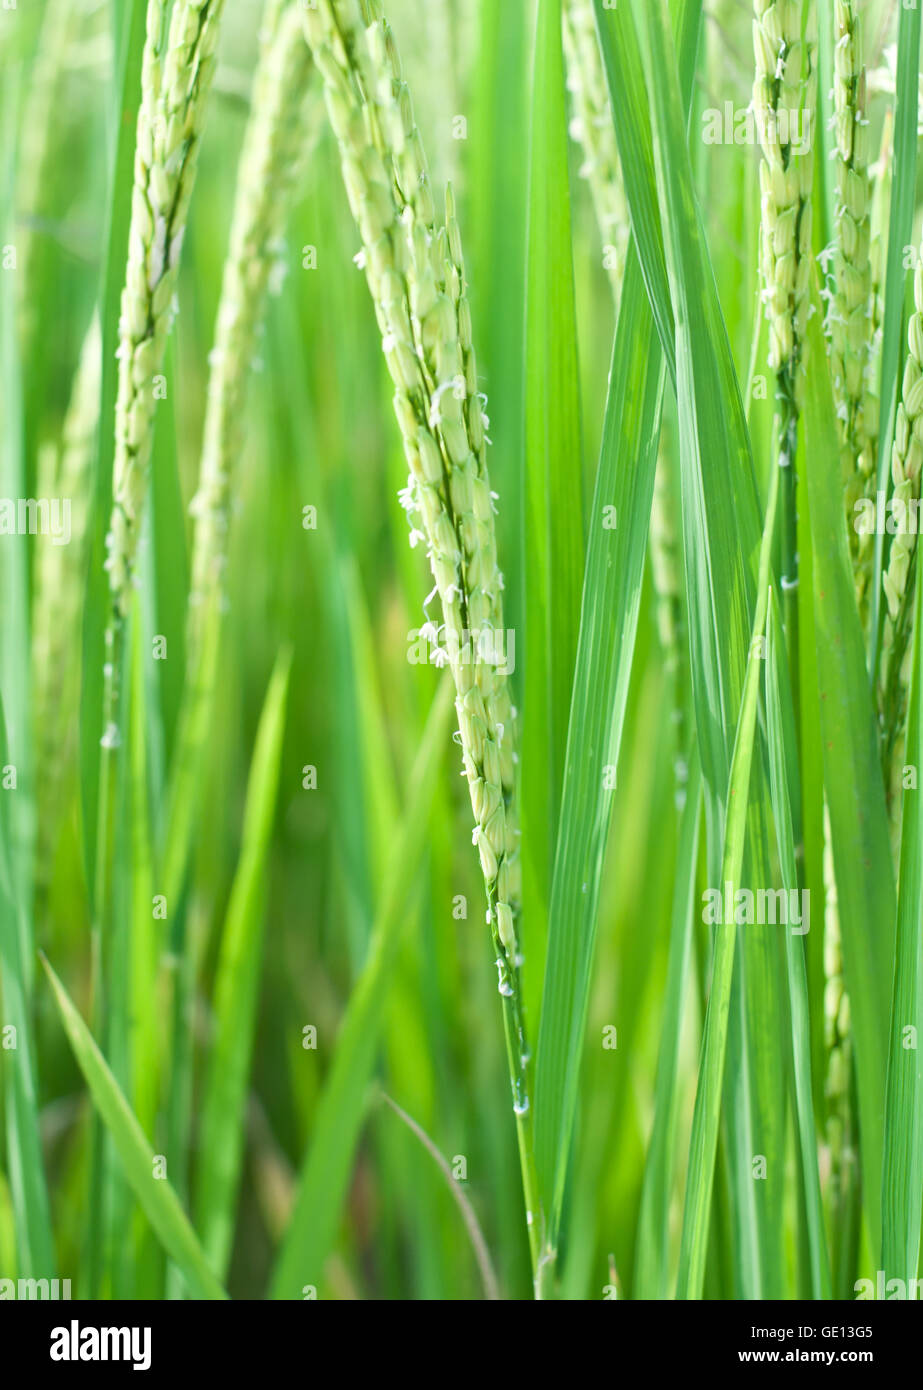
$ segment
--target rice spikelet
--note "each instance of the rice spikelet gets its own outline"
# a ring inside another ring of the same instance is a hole
[[[124,618],[130,607],[141,517],[147,489],[155,406],[154,379],[162,368],[167,338],[173,317],[177,275],[189,203],[194,185],[208,96],[214,73],[217,38],[224,0],[177,0],[171,12],[168,36],[164,40],[165,0],[149,0],[138,120],[128,262],[119,323],[119,368],[112,508],[107,562],[114,608]]]
[[[455,684],[460,747],[475,820],[473,839],[479,853],[502,998],[534,1271],[540,1270],[541,1214],[537,1199],[516,923],[520,902],[519,834],[514,799],[515,764],[513,715],[508,679],[496,645],[503,635],[502,579],[497,562],[494,507],[486,463],[487,421],[478,383],[461,240],[452,191],[447,190],[444,222],[439,220],[426,160],[392,31],[377,0],[321,0],[304,11],[305,32],[323,78],[329,117],[339,145],[344,183],[363,246],[357,260],[364,271],[376,311],[386,361],[395,389],[394,406],[410,474],[401,498],[412,526],[411,543],[425,543],[435,585],[423,609],[438,597],[442,620],[428,617],[422,634],[437,646],[439,661],[450,666]]]

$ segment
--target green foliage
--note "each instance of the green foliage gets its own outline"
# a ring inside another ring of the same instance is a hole
[[[923,583],[913,538],[849,537],[858,480],[908,504],[920,499],[920,331],[908,274],[917,220],[919,10],[863,4],[863,54],[837,45],[857,6],[725,0],[317,0],[140,0],[110,5],[57,0],[0,12],[0,697],[0,1274],[44,1279],[66,1269],[93,1299],[831,1298],[877,1273],[912,1280],[920,1257],[923,1133],[918,1035],[923,1022],[923,822],[920,809]],[[793,101],[813,111],[818,144],[793,168],[790,144],[745,127],[756,75],[762,115]],[[448,640],[486,623],[503,626],[500,661]],[[54,487],[72,503],[70,545],[50,535]],[[894,121],[894,167],[865,166]],[[886,619],[881,576],[899,579],[897,610]]]

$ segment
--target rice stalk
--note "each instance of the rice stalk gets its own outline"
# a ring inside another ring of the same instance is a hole
[[[901,521],[892,538],[883,584],[887,605],[882,644],[880,695],[885,778],[895,835],[899,810],[908,686],[909,641],[912,623],[914,566],[916,561],[916,527],[912,520],[920,499],[923,458],[923,267],[918,263],[914,278],[915,311],[908,324],[908,346],[897,413],[891,463],[893,487],[891,503]]]
[[[795,141],[792,127],[803,113],[807,121],[813,120],[816,81],[811,47],[801,41],[802,17],[799,0],[755,0],[754,40],[756,63],[753,105],[763,158],[760,170],[762,215],[761,230],[761,261],[765,302],[770,333],[769,365],[787,380],[793,406],[797,404],[798,390],[796,376],[808,313],[811,254],[811,206],[812,158],[809,140]]]
[[[102,364],[101,326],[95,313],[85,336],[61,433],[60,447],[49,446],[40,495],[57,498],[67,507],[69,543],[58,545],[46,540],[37,548],[34,582],[32,639],[34,723],[37,765],[44,773],[37,786],[44,802],[38,817],[37,872],[50,874],[57,828],[60,823],[62,774],[67,770],[71,748],[71,716],[77,700],[79,657],[75,635],[79,629],[87,545],[87,524],[98,423]]]
[[[874,306],[871,251],[871,202],[866,75],[862,60],[861,22],[854,0],[834,0],[833,86],[836,182],[835,239],[826,263],[832,263],[832,280],[825,293],[828,307],[825,326],[830,340],[831,377],[840,429],[849,539],[859,610],[864,623],[874,551],[874,536],[855,524],[862,502],[875,493],[877,444],[877,402],[870,388]],[[834,1244],[833,1273],[838,1286],[847,1289],[855,1257],[859,1215],[858,1168],[856,1149],[852,1048],[828,810],[824,807],[824,872],[825,888],[824,953],[825,1135],[829,1158],[828,1205]]]
[[[893,140],[893,118],[890,110],[885,117],[879,155],[870,172],[871,182],[871,340],[869,370],[869,389],[875,396],[875,415],[880,415],[880,401],[877,394],[881,358],[886,267],[892,178]]]
[[[856,500],[869,497],[875,491],[877,423],[876,401],[869,389],[870,353],[873,334],[872,322],[871,207],[869,164],[869,128],[865,69],[862,63],[862,26],[855,0],[835,0],[834,82],[836,193],[836,234],[832,257],[833,283],[828,295],[827,327],[830,336],[832,379],[847,457],[846,501],[848,518],[854,518]],[[863,613],[874,550],[873,536],[850,524],[849,531],[860,609]]]
[[[251,97],[251,111],[238,168],[228,254],[225,262],[210,367],[199,484],[191,509],[195,522],[192,555],[191,617],[208,608],[210,597],[223,588],[226,567],[234,466],[241,454],[244,440],[246,395],[269,292],[280,288],[284,269],[284,232],[299,165],[305,154],[304,96],[313,63],[302,34],[299,5],[288,0],[271,0],[263,19],[259,55]]]
[[[858,1180],[859,1176],[853,1073],[853,1050],[848,994],[846,990],[836,884],[828,807],[824,805],[824,1008],[823,1025],[826,1056],[824,1126],[829,1166],[827,1185],[829,1219],[833,1248],[833,1274],[836,1296],[848,1297],[857,1247],[860,1212]]]
[[[113,499],[107,561],[113,605],[118,618],[124,618],[130,609],[142,508],[146,495],[156,401],[154,379],[162,368],[168,333],[172,324],[177,273],[202,136],[207,98],[214,72],[217,37],[224,0],[178,0],[171,12],[168,36],[164,36],[166,9],[164,0],[149,0],[137,138],[128,263],[121,305]]]
[[[23,116],[20,159],[16,193],[18,219],[23,225],[17,235],[18,278],[22,289],[19,307],[21,331],[27,357],[37,327],[32,265],[41,216],[49,188],[53,186],[52,165],[58,89],[76,26],[76,0],[47,0],[40,31]]]
[[[573,103],[572,137],[581,147],[584,156],[579,175],[588,181],[603,244],[604,263],[618,308],[630,231],[629,214],[622,181],[618,150],[602,59],[595,28],[592,0],[565,0],[563,9],[565,54],[567,66],[567,84]]]
[[[187,635],[188,665],[170,788],[161,886],[168,900],[181,889],[201,785],[201,759],[207,745],[208,721],[216,673],[220,620],[227,601],[226,580],[235,470],[244,446],[247,390],[262,331],[267,296],[280,287],[284,269],[284,232],[300,165],[308,147],[305,98],[313,62],[302,33],[300,7],[294,0],[269,0],[263,15],[247,125],[239,162],[228,253],[225,261],[210,364],[199,483],[190,508],[194,521]]]
[[[148,0],[141,97],[138,115],[128,259],[120,312],[112,511],[106,540],[111,612],[106,634],[103,709],[103,792],[107,787],[108,754],[121,741],[116,720],[124,621],[131,608],[141,517],[147,489],[153,435],[156,378],[161,371],[173,313],[179,259],[196,172],[207,101],[215,65],[215,51],[224,0],[176,0],[167,33],[165,0]],[[100,904],[105,904],[111,846],[108,842],[108,802],[104,794],[100,802],[97,880]]]
[[[802,6],[799,0],[754,0],[754,41],[756,68],[752,102],[763,158],[760,168],[761,206],[760,258],[764,301],[769,328],[769,366],[776,372],[780,436],[778,464],[784,470],[782,586],[787,593],[786,626],[789,654],[797,652],[797,588],[798,580],[795,463],[801,386],[800,369],[805,330],[810,309],[813,151],[816,76],[811,45],[802,41]],[[800,123],[800,139],[795,138]]]
[[[671,460],[669,435],[662,424],[652,504],[649,542],[658,634],[673,705],[672,717],[674,726],[674,772],[678,805],[683,803],[688,779],[686,713],[684,694],[686,674],[681,540],[676,522],[676,503],[671,487]]]
[[[853,501],[853,514],[848,515],[849,532],[860,531],[855,514],[857,505],[875,499],[879,455],[880,389],[885,301],[885,284],[892,181],[893,133],[892,113],[888,111],[885,116],[879,155],[870,172],[870,260],[869,353],[866,374],[866,394],[864,406],[864,424],[874,462],[870,479],[862,494]],[[862,533],[856,537],[856,562],[857,596],[863,618],[868,620],[867,607],[875,561],[875,537]]]
[[[455,685],[460,744],[475,820],[473,840],[478,849],[488,902],[487,917],[498,966],[534,1273],[539,1274],[542,1238],[535,1169],[516,923],[520,901],[520,871],[514,789],[513,715],[509,687],[495,648],[503,629],[502,578],[497,564],[494,509],[486,461],[486,419],[478,384],[461,240],[452,191],[447,189],[445,223],[439,223],[425,155],[394,38],[378,0],[320,0],[304,12],[305,33],[323,77],[329,117],[339,145],[344,183],[363,246],[356,260],[365,271],[395,392],[394,404],[410,474],[401,498],[412,524],[411,543],[425,542],[435,587],[423,607],[440,598],[442,622],[427,618],[423,635],[437,646],[437,661],[450,667]]]
[[[94,956],[93,996],[94,1032],[105,1042],[111,1030],[107,1001],[114,959],[112,898],[115,860],[116,751],[122,743],[120,679],[126,651],[126,620],[132,608],[141,520],[148,487],[157,389],[173,315],[179,262],[212,78],[223,0],[175,0],[168,21],[165,0],[148,0],[136,138],[126,274],[120,305],[112,506],[106,539],[109,607],[104,643],[100,769],[95,862],[93,866]],[[99,1122],[93,1126],[90,1184],[90,1288],[98,1291],[101,1269],[99,1260],[106,1175]]]

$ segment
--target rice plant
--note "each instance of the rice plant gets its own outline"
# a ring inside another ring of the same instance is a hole
[[[923,273],[917,179],[921,132],[920,11],[884,0],[408,0],[60,0],[1,9],[0,397],[0,1290],[63,1277],[88,1300],[819,1300],[917,1296],[923,1199],[923,822],[920,808],[923,575],[916,555],[923,455]]]

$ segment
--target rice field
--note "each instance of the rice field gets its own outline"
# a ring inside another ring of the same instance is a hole
[[[0,19],[0,1295],[55,1279],[82,1300],[857,1300],[919,1297],[923,1156],[923,809],[923,568],[916,563],[923,466],[920,9],[890,0],[12,0]]]

